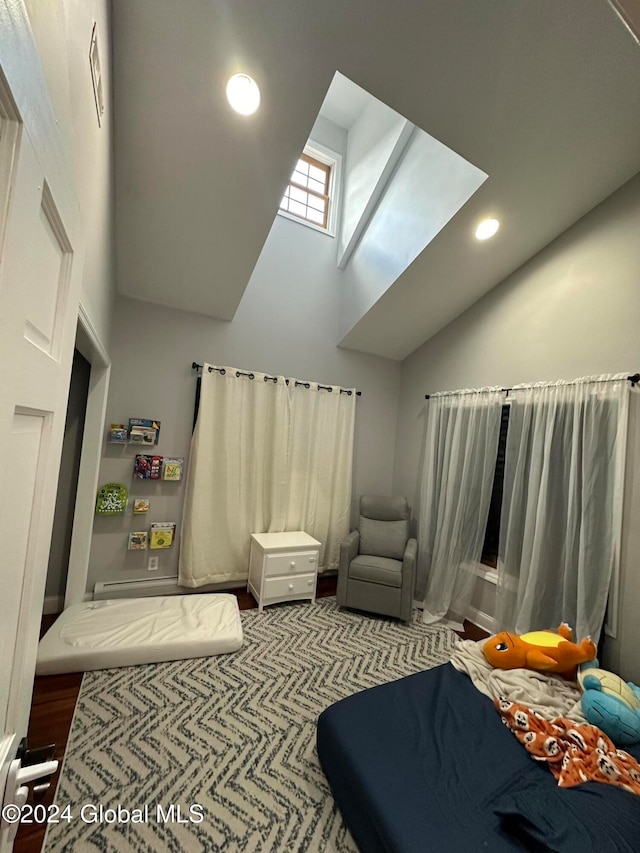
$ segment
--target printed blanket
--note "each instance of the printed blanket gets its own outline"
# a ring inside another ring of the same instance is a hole
[[[578,724],[564,717],[548,720],[526,706],[501,696],[493,701],[501,716],[504,724],[513,732],[535,760],[546,762],[561,787],[572,787],[587,781],[603,782],[640,795],[640,765],[633,756],[616,748],[608,736],[595,726],[588,724]]]
[[[549,674],[521,668],[510,670],[494,669],[483,656],[482,649],[485,640],[476,641],[456,639],[453,653],[450,662],[454,668],[467,674],[471,679],[476,689],[493,700],[499,697],[506,697],[513,702],[521,703],[549,720],[559,717],[566,717],[580,723],[587,723],[581,708],[581,692],[577,682],[570,682],[555,674]]]

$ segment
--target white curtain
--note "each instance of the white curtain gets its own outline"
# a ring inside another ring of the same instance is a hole
[[[421,482],[418,537],[418,589],[427,587],[424,602],[423,621],[427,623],[443,621],[453,626],[459,626],[466,614],[476,579],[475,569],[481,557],[494,477],[502,408],[505,398],[502,388],[431,395],[427,408],[425,459]]]
[[[505,466],[505,474],[498,563],[498,584],[496,616],[498,627],[519,632],[554,627],[564,620],[571,624],[578,638],[590,635],[597,642],[604,619],[612,572],[619,558],[628,400],[627,373],[616,376],[587,377],[576,381],[516,387],[512,391]]]
[[[190,588],[225,581],[241,581],[246,578],[249,555],[249,533],[280,531],[284,529],[288,439],[288,397],[284,376],[264,382],[264,374],[254,373],[254,380],[230,367],[209,371],[209,364],[203,367],[198,419],[192,440],[187,478],[179,564],[179,583]]]
[[[319,560],[319,571],[338,567],[340,542],[349,534],[353,455],[353,439],[355,419],[355,391],[343,392],[336,386],[318,387],[318,383],[299,383],[290,379],[289,390],[290,407],[289,470],[285,524],[287,530],[304,530],[322,543]]]
[[[317,383],[298,383],[252,371],[251,375],[232,367],[210,369],[206,363],[203,368],[198,418],[191,445],[179,558],[179,584],[193,588],[212,583],[245,581],[247,577],[251,533],[302,529],[323,543],[319,568],[335,566],[340,540],[349,530],[355,403],[355,390],[342,394],[340,387],[318,388]]]

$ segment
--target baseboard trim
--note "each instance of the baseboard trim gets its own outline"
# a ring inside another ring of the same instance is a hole
[[[118,581],[109,581],[97,582],[94,587],[93,595],[88,597],[93,600],[109,600],[127,598],[140,598],[152,596],[166,596],[218,592],[222,592],[246,586],[246,579],[206,585],[194,588],[180,586],[176,576],[163,576],[155,578],[141,578]]]
[[[43,615],[58,614],[62,612],[63,608],[63,596],[47,596],[44,598],[43,609]]]
[[[495,619],[491,616],[470,605],[467,607],[467,619],[490,634],[494,634],[496,630]]]

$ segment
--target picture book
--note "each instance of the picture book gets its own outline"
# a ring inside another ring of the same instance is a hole
[[[179,481],[182,479],[184,464],[184,457],[164,457],[163,462],[163,470],[162,479],[169,481]]]
[[[151,473],[151,463],[152,457],[145,455],[136,455],[134,463],[134,470],[133,475],[134,479],[150,479]]]
[[[143,514],[149,511],[150,501],[147,499],[134,499],[133,510],[133,514]]]
[[[150,475],[150,479],[161,479],[163,456],[150,456],[151,462]]]
[[[109,432],[109,442],[115,444],[126,444],[128,439],[127,427],[123,424],[111,424]]]
[[[128,439],[131,444],[154,445],[158,443],[160,430],[161,422],[156,420],[136,418],[130,418],[128,426]]]
[[[134,479],[161,479],[163,457],[139,454],[135,458],[133,475]]]
[[[95,512],[100,515],[115,515],[124,513],[126,509],[128,494],[128,490],[122,484],[116,483],[107,483],[98,489]]]
[[[129,541],[128,550],[146,550],[148,538],[147,531],[137,531],[129,533]]]
[[[176,523],[155,523],[151,525],[150,540],[149,548],[153,549],[162,549],[171,547],[175,537]]]

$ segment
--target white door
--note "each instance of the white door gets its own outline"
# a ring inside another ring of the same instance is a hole
[[[72,181],[24,9],[17,3],[0,3],[0,479],[0,766],[13,759],[17,742],[27,730],[57,482],[78,307],[81,264],[79,217]],[[0,802],[3,787],[0,774]]]

